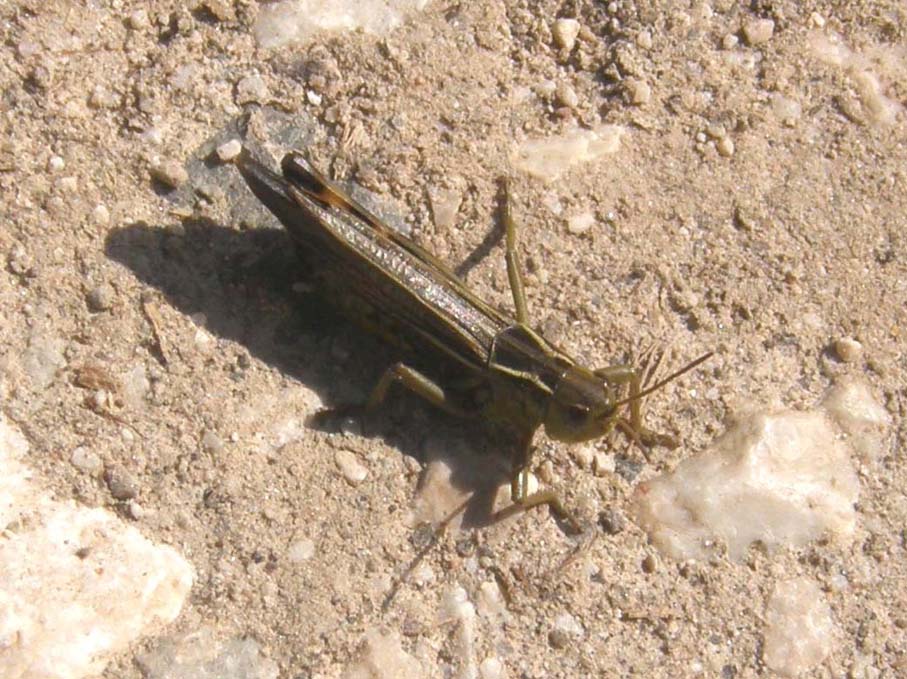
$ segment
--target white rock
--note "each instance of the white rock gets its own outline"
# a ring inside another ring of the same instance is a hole
[[[589,231],[595,222],[595,216],[590,212],[584,212],[567,218],[567,228],[568,232],[574,235],[582,235]]]
[[[399,633],[372,629],[366,633],[358,660],[343,673],[343,679],[421,679],[428,675],[421,667],[417,660],[403,650]]]
[[[852,447],[864,461],[874,460],[881,453],[886,433],[891,425],[891,417],[884,407],[876,401],[869,384],[860,378],[846,377],[838,381],[826,395],[822,402],[821,406],[838,426],[848,435],[848,441]]]
[[[480,663],[479,670],[481,679],[503,679],[506,675],[505,668],[502,662],[497,658],[492,656],[487,658]]]
[[[824,660],[831,650],[835,631],[830,608],[818,586],[808,578],[799,578],[777,584],[767,607],[763,657],[767,667],[782,675],[790,677],[813,668]]]
[[[460,669],[459,676],[466,677],[475,677],[477,673],[475,654],[475,627],[476,609],[470,601],[465,590],[459,586],[454,586],[445,595],[442,601],[441,614],[442,620],[450,622],[456,622],[456,654],[459,658]]]
[[[157,631],[179,614],[193,581],[193,569],[174,549],[149,542],[139,532],[105,510],[83,508],[71,502],[50,501],[49,493],[32,482],[31,473],[21,460],[27,452],[26,440],[0,416],[0,526],[8,527],[0,544],[0,666],[4,679],[74,679],[101,674],[111,657],[122,653],[142,635]]]
[[[767,42],[772,38],[775,25],[773,20],[767,19],[756,19],[748,22],[743,26],[743,35],[747,44],[751,46],[759,45]]]
[[[236,139],[232,139],[216,147],[216,154],[221,162],[229,162],[236,158],[242,151],[242,145],[240,141]]]
[[[759,540],[769,548],[784,544],[801,546],[825,533],[849,537],[854,529],[858,482],[846,448],[826,416],[820,412],[755,413],[739,422],[704,453],[681,462],[673,472],[639,485],[633,507],[636,519],[661,551],[677,559],[707,557],[715,540],[725,541],[730,559],[742,559],[751,543]]]
[[[138,656],[137,663],[146,679],[277,679],[279,672],[276,663],[262,656],[258,642],[248,637],[220,641],[210,627],[204,628],[184,635],[165,639],[152,651]]]
[[[255,38],[261,47],[275,48],[294,43],[306,43],[320,31],[333,32],[361,30],[369,34],[383,35],[400,25],[411,15],[424,9],[430,0],[287,0],[262,6],[254,30]]]
[[[290,562],[298,564],[308,560],[314,556],[315,550],[315,544],[311,539],[305,538],[292,542],[287,551],[287,557]]]
[[[508,617],[507,605],[500,587],[497,582],[492,579],[483,583],[480,587],[476,606],[479,614],[485,617],[496,619],[504,619]]]
[[[442,231],[446,230],[452,227],[456,220],[456,216],[462,201],[462,194],[455,189],[429,188],[428,193],[434,223],[437,228]]]
[[[67,362],[63,354],[64,342],[55,336],[36,332],[30,337],[28,346],[22,358],[22,366],[24,371],[32,380],[36,388],[45,389],[50,386],[59,371],[65,367]]]
[[[604,155],[617,152],[624,129],[614,125],[603,125],[593,130],[576,128],[563,135],[526,141],[514,152],[513,163],[516,168],[529,174],[547,181],[552,181],[576,164],[593,161]]]
[[[575,19],[563,18],[556,20],[552,28],[552,35],[557,45],[567,51],[572,51],[581,27],[579,22]]]
[[[343,476],[347,482],[354,486],[364,481],[368,474],[367,468],[359,462],[358,458],[353,452],[344,449],[336,450],[335,457],[335,463]]]
[[[72,452],[70,458],[71,464],[84,473],[91,476],[99,477],[103,471],[104,465],[100,457],[95,453],[85,446],[78,446]]]
[[[802,107],[799,101],[785,96],[779,93],[774,93],[771,99],[771,105],[773,114],[778,120],[787,125],[793,125],[800,119],[802,112]]]
[[[594,456],[593,466],[594,474],[600,477],[615,473],[616,469],[616,462],[613,455],[598,451]]]
[[[855,363],[862,358],[863,348],[862,344],[857,340],[850,338],[839,338],[834,341],[833,345],[835,352],[839,359],[846,363]]]

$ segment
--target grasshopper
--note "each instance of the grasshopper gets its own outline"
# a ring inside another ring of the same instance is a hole
[[[285,225],[303,257],[310,262],[316,285],[333,299],[341,311],[415,358],[421,364],[398,362],[383,374],[364,406],[369,411],[381,405],[393,384],[401,385],[448,413],[465,418],[480,418],[507,429],[517,442],[511,458],[513,504],[494,515],[497,519],[544,504],[576,533],[581,528],[553,490],[531,491],[529,487],[533,437],[541,426],[554,441],[581,442],[598,438],[617,428],[640,444],[664,443],[666,438],[643,427],[641,407],[642,398],[707,359],[708,353],[651,387],[644,387],[640,371],[630,365],[615,365],[590,371],[530,327],[507,183],[504,212],[506,266],[515,308],[515,319],[479,298],[442,262],[401,233],[395,231],[310,166],[298,152],[287,153],[281,163],[282,175],[269,170],[245,149],[234,161],[251,191]],[[629,406],[629,417],[621,415],[622,406]]]

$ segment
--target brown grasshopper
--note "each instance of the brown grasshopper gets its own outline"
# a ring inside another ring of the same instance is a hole
[[[368,411],[382,404],[392,384],[400,384],[443,410],[460,417],[479,417],[510,430],[518,442],[512,457],[511,506],[495,515],[500,518],[544,503],[577,532],[580,527],[552,490],[529,492],[529,472],[534,434],[542,425],[549,438],[566,442],[581,442],[599,438],[617,427],[640,444],[663,443],[665,439],[642,425],[642,398],[710,357],[708,353],[651,387],[643,388],[640,372],[631,365],[616,365],[594,370],[586,369],[530,327],[516,243],[516,226],[511,214],[509,196],[505,202],[506,265],[515,307],[515,319],[483,301],[440,261],[404,235],[392,229],[307,164],[298,153],[288,153],[281,162],[282,176],[271,171],[244,150],[235,162],[251,191],[285,226],[311,265],[316,283],[349,316],[428,366],[428,371],[402,361],[387,369],[364,406]],[[629,418],[620,413],[622,406],[629,406]]]

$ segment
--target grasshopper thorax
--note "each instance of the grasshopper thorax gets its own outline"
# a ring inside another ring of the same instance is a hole
[[[608,382],[588,369],[572,364],[561,376],[548,402],[544,418],[545,433],[552,439],[567,442],[580,442],[597,438],[605,434],[613,428],[616,422],[617,407],[612,387]]]

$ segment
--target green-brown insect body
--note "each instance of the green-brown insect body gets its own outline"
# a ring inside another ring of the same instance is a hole
[[[514,499],[523,506],[545,503],[565,515],[557,499],[549,492],[526,497],[526,476],[533,435],[541,425],[552,439],[575,442],[598,438],[622,421],[638,434],[644,432],[639,419],[638,400],[631,401],[632,420],[619,419],[617,388],[629,383],[631,395],[639,392],[639,380],[631,367],[617,366],[598,371],[586,370],[528,326],[515,246],[514,227],[508,211],[508,269],[517,309],[517,320],[481,300],[441,262],[403,235],[393,230],[308,166],[298,154],[290,153],[282,161],[282,176],[272,172],[244,151],[235,162],[249,187],[290,232],[320,286],[347,315],[417,358],[420,365],[449,367],[429,377],[406,364],[397,364],[386,373],[368,401],[369,406],[380,404],[392,383],[400,383],[442,408],[458,415],[483,418],[515,432],[520,444],[514,455]]]

